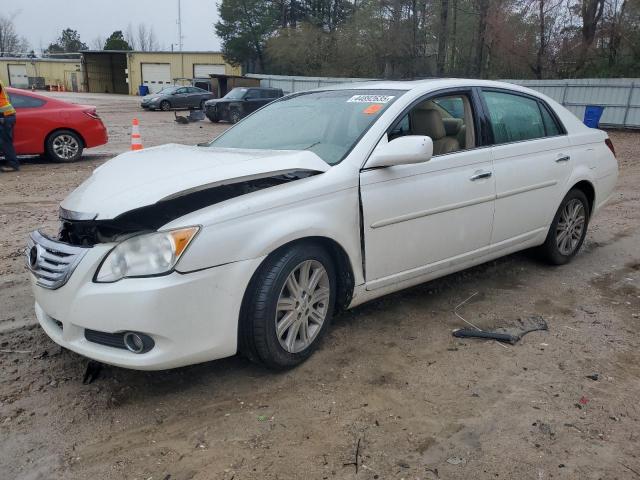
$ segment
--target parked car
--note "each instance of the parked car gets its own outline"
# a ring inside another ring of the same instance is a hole
[[[166,87],[156,93],[144,96],[141,102],[141,107],[150,110],[158,110],[168,111],[172,109],[203,109],[206,101],[216,97],[213,93],[197,87],[187,86],[173,86]]]
[[[46,154],[48,158],[56,162],[69,162],[77,160],[81,157],[84,149],[102,145],[108,142],[107,130],[96,111],[96,107],[92,106],[75,104],[44,96],[28,91],[8,87],[7,91],[11,102],[17,113],[14,135],[14,146],[18,155],[35,155]]]
[[[221,99],[208,100],[205,104],[205,115],[214,123],[224,120],[232,123],[236,123],[246,116],[274,100],[283,96],[283,90],[274,88],[257,88],[239,87],[233,89]]]
[[[135,369],[165,369],[229,356],[239,352],[276,369],[294,366],[306,359],[317,347],[336,311],[521,250],[536,246],[552,265],[568,263],[582,246],[591,218],[613,193],[618,171],[612,144],[605,132],[588,128],[556,101],[526,88],[498,82],[442,79],[413,82],[384,82],[334,86],[280,98],[236,125],[204,147],[172,145],[122,154],[101,167],[60,204],[61,229],[56,237],[33,231],[26,250],[36,302],[36,315],[45,332],[61,346],[102,362]]]

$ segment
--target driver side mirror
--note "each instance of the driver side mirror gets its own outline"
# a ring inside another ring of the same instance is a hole
[[[410,135],[396,138],[385,144],[380,145],[375,149],[366,165],[366,168],[382,167],[386,167],[398,165],[414,164],[429,161],[433,154],[433,142],[431,138],[427,136],[420,136]]]

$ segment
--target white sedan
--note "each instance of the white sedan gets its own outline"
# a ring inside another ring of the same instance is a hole
[[[618,170],[612,144],[604,131],[588,128],[558,103],[534,91],[508,84],[485,81],[449,80],[360,83],[289,95],[266,106],[203,147],[170,145],[122,154],[102,166],[62,202],[60,209],[61,229],[55,237],[39,231],[31,233],[26,258],[32,279],[37,317],[43,329],[56,343],[94,360],[134,369],[166,369],[242,353],[275,369],[295,366],[310,356],[326,332],[336,311],[523,249],[537,247],[551,264],[564,264],[579,252],[590,220],[614,190]]]

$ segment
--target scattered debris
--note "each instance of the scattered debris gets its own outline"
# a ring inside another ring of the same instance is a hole
[[[502,327],[489,331],[482,330],[462,329],[454,330],[452,335],[458,338],[482,338],[491,339],[502,342],[513,344],[517,343],[524,335],[533,331],[544,330],[548,330],[547,324],[543,317],[538,315],[523,318],[519,318],[514,326],[510,327]]]
[[[82,383],[86,385],[90,384],[97,379],[101,371],[103,366],[101,363],[93,361],[89,361],[86,368]]]
[[[628,466],[621,462],[619,462],[621,466],[622,466],[633,473],[638,477],[640,478],[640,472],[639,472],[632,468]]]
[[[204,120],[205,116],[204,111],[191,109],[188,116],[181,116],[174,112],[175,122],[181,124],[186,124],[199,121]]]
[[[589,401],[588,397],[582,396],[579,401],[580,404],[583,405],[587,405]]]
[[[453,456],[455,457],[451,457],[446,460],[447,462],[448,463],[452,465],[466,464],[466,459],[465,459],[461,457]]]
[[[597,373],[593,373],[595,374],[588,375],[585,377],[594,381],[598,381],[599,379],[599,374]]]
[[[354,461],[345,463],[344,462],[343,466],[355,465],[355,471],[356,475],[358,473],[359,465],[360,446],[361,442],[361,438],[358,438],[358,440],[356,446]]]

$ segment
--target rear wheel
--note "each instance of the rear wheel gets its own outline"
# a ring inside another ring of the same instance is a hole
[[[171,105],[169,101],[165,100],[164,100],[160,103],[160,107],[162,111],[168,111],[171,109]]]
[[[319,246],[309,243],[300,243],[282,251],[276,252],[266,259],[252,281],[246,294],[241,321],[241,349],[251,359],[271,367],[280,369],[293,367],[303,362],[313,353],[330,324],[335,303],[336,281],[335,269],[330,255]]]
[[[82,155],[84,145],[82,139],[74,132],[67,130],[61,130],[55,132],[48,137],[46,144],[47,157],[54,162],[72,162],[78,160]]]
[[[567,263],[576,255],[583,243],[586,236],[590,211],[589,203],[587,197],[581,190],[573,189],[566,195],[557,211],[547,236],[545,243],[541,246],[540,250],[545,259],[554,265],[561,265]]]

